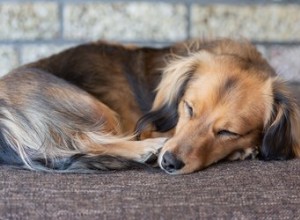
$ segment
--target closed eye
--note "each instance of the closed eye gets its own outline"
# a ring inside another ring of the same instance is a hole
[[[187,113],[190,118],[192,117],[194,112],[193,113],[193,109],[190,104],[188,104],[185,100],[184,103],[185,109]]]
[[[240,135],[234,132],[227,130],[219,130],[217,133],[218,136],[240,136]]]

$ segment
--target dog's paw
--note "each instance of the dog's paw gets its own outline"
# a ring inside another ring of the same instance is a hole
[[[138,162],[151,164],[155,163],[158,157],[158,155],[160,151],[167,139],[168,138],[150,138],[152,139],[147,139],[140,141],[141,146],[141,152],[136,160]]]
[[[238,160],[253,159],[257,158],[258,153],[259,153],[257,148],[247,148],[245,149],[236,151],[227,157],[227,159],[233,161]]]

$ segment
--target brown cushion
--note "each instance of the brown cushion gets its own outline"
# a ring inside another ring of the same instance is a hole
[[[264,218],[291,219],[300,217],[300,159],[278,162],[248,161],[221,163],[205,170],[191,175],[174,176],[168,175],[158,170],[154,171],[136,170],[117,172],[102,172],[98,174],[60,174],[42,173],[20,170],[16,170],[6,167],[0,167],[0,219],[123,219],[157,219],[161,217],[165,219],[178,219],[229,218],[235,217],[239,219],[245,218],[250,219]]]

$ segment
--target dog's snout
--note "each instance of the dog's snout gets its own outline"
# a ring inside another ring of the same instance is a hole
[[[166,152],[165,152],[162,158],[161,164],[162,168],[169,172],[173,172],[182,168],[185,164],[180,160],[172,153],[168,151]]]

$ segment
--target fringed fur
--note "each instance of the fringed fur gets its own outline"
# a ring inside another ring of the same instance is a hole
[[[173,59],[170,60],[163,72],[162,78],[156,90],[156,95],[151,111],[143,116],[139,121],[137,127],[137,133],[141,133],[147,126],[147,124],[152,123],[155,125],[156,131],[163,132],[168,131],[176,126],[178,119],[178,113],[177,111],[179,102],[183,96],[189,81],[192,80],[193,74],[196,69],[200,67],[202,60],[210,59],[210,54],[204,51],[196,54],[191,54],[187,57],[182,57],[173,55]]]
[[[273,83],[273,106],[271,114],[266,124],[263,138],[263,142],[260,148],[260,157],[265,160],[284,160],[289,159],[300,156],[300,119],[299,106],[297,106],[296,101],[289,92],[287,88],[288,88],[286,83],[276,78]]]

